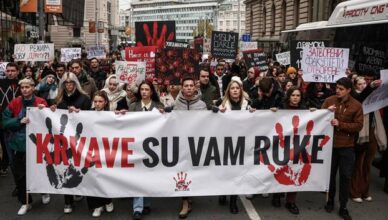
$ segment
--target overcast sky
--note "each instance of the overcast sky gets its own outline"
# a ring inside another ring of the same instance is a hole
[[[124,10],[128,8],[129,8],[131,0],[119,0],[119,5],[120,9],[124,9]]]

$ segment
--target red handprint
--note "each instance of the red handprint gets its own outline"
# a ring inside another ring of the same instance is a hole
[[[267,166],[269,171],[273,173],[275,178],[280,184],[285,185],[294,185],[299,186],[305,184],[310,174],[311,168],[311,155],[306,150],[307,154],[307,163],[303,162],[302,154],[299,154],[298,164],[287,165],[281,166],[276,168],[275,166],[271,164]],[[278,135],[279,139],[279,146],[284,149],[285,145],[285,138],[283,132],[283,125],[280,123],[276,123],[275,130]],[[292,119],[293,133],[291,144],[294,145],[294,138],[298,135],[299,131],[299,116],[294,115]],[[314,123],[311,119],[306,126],[306,135],[310,135],[314,127]],[[288,163],[293,163],[294,157],[294,152],[295,146],[291,146],[289,151],[290,155],[289,154],[290,162]],[[326,135],[322,140],[319,146],[321,148],[328,143],[330,137]],[[306,149],[308,149],[310,145],[310,140],[307,143]],[[260,161],[263,162],[263,158],[260,154]]]
[[[149,24],[144,22],[143,27],[143,31],[145,35],[145,41],[141,42],[141,39],[137,39],[137,46],[157,46],[161,48],[165,46],[166,41],[174,41],[175,36],[174,32],[167,33],[168,29],[166,23],[162,25],[162,28],[160,34],[158,32],[158,22],[154,20],[153,25],[153,30],[151,35]],[[148,44],[144,45],[145,42]]]
[[[188,187],[191,183],[191,181],[187,181],[186,183],[187,175],[187,173],[179,172],[181,173],[177,173],[177,180],[174,176],[173,179],[175,180],[176,184],[176,191],[188,191]]]

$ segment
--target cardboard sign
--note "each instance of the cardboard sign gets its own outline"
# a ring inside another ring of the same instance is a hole
[[[175,21],[151,21],[147,22],[135,22],[135,28],[136,46],[156,46],[159,48],[163,48],[167,41],[176,41],[176,32]]]
[[[7,78],[6,77],[6,73],[5,75],[6,69],[6,65],[7,67],[8,62],[0,62],[0,80],[3,79]]]
[[[29,62],[36,61],[47,61],[54,60],[54,44],[16,44],[14,48],[15,61],[31,61]]]
[[[152,82],[155,77],[155,59],[157,48],[156,46],[147,46],[143,47],[133,47],[125,48],[125,57],[124,55],[126,61],[139,62],[146,62],[146,80]]]
[[[99,59],[105,59],[106,57],[105,47],[100,45],[95,45],[91,46],[87,46],[86,49],[88,55],[87,56],[88,59],[96,58]]]
[[[145,80],[146,68],[146,63],[144,62],[136,62],[120,61],[116,61],[115,64],[116,72],[116,76],[118,80],[119,78],[119,82],[126,83],[130,85],[134,83],[138,85],[143,81]]]
[[[81,57],[81,48],[61,48],[61,54],[60,61],[63,62],[69,62],[73,60],[74,59],[80,59]]]
[[[247,42],[241,41],[240,44],[240,51],[246,51],[257,50],[258,48],[258,43],[256,41],[252,42]]]
[[[290,65],[290,51],[286,51],[288,52],[279,53],[274,56],[276,56],[276,60],[282,65]]]
[[[45,13],[61,13],[63,12],[62,7],[62,0],[45,0],[45,7],[44,9]]]
[[[211,49],[211,53],[213,57],[219,58],[232,59],[236,59],[237,53],[239,36],[238,33],[213,31],[212,34]]]
[[[345,48],[311,47],[305,47],[303,50],[302,67],[303,73],[303,77],[304,81],[309,82],[314,82],[335,83],[339,79],[346,76],[346,70],[348,67],[349,53],[349,49]]]
[[[266,53],[261,50],[255,50],[253,51],[249,51],[243,52],[243,57],[248,68],[254,67],[258,67],[259,68],[261,72],[268,70],[268,66],[266,61],[267,57]]]
[[[309,41],[291,41],[290,46],[290,52],[291,58],[290,56],[291,66],[295,67],[298,69],[302,68],[301,67],[301,62],[303,55],[303,48],[308,47],[306,48],[313,47],[324,47],[328,44],[327,41],[318,41],[313,40]]]
[[[383,108],[383,107],[388,106],[388,70],[381,70],[380,73],[382,84],[367,97],[362,104],[363,106],[363,113],[366,114],[376,111]],[[383,116],[386,117],[388,116]]]
[[[172,48],[166,48],[159,51],[156,55],[156,68],[155,72],[159,84],[169,85],[172,80],[180,82],[181,78],[185,76],[190,76],[194,78],[198,79],[199,69],[199,63],[201,60],[202,55],[197,51],[193,49],[181,48],[176,47]]]

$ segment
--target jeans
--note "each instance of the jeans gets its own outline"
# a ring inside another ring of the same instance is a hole
[[[133,200],[133,211],[136,212],[140,212],[140,213],[142,212],[144,207],[150,207],[150,200],[149,198],[141,197],[134,197]]]
[[[346,208],[347,203],[350,191],[352,174],[354,168],[355,158],[355,154],[354,149],[350,147],[351,148],[333,148],[330,179],[329,196],[329,201],[333,202],[335,197],[336,189],[336,180],[337,170],[339,169],[340,182],[339,185],[339,199],[341,208]]]
[[[18,192],[18,198],[19,202],[23,204],[27,204],[27,198],[30,205],[32,203],[32,199],[30,195],[26,194],[26,153],[24,152],[16,152],[13,157],[14,167],[14,174],[16,182],[16,184]]]

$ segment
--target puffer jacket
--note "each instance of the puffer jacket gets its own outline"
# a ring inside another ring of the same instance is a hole
[[[192,100],[187,100],[180,91],[174,104],[173,109],[174,110],[207,110],[207,107],[205,103],[201,99],[201,94],[198,90],[198,94],[195,95]]]

